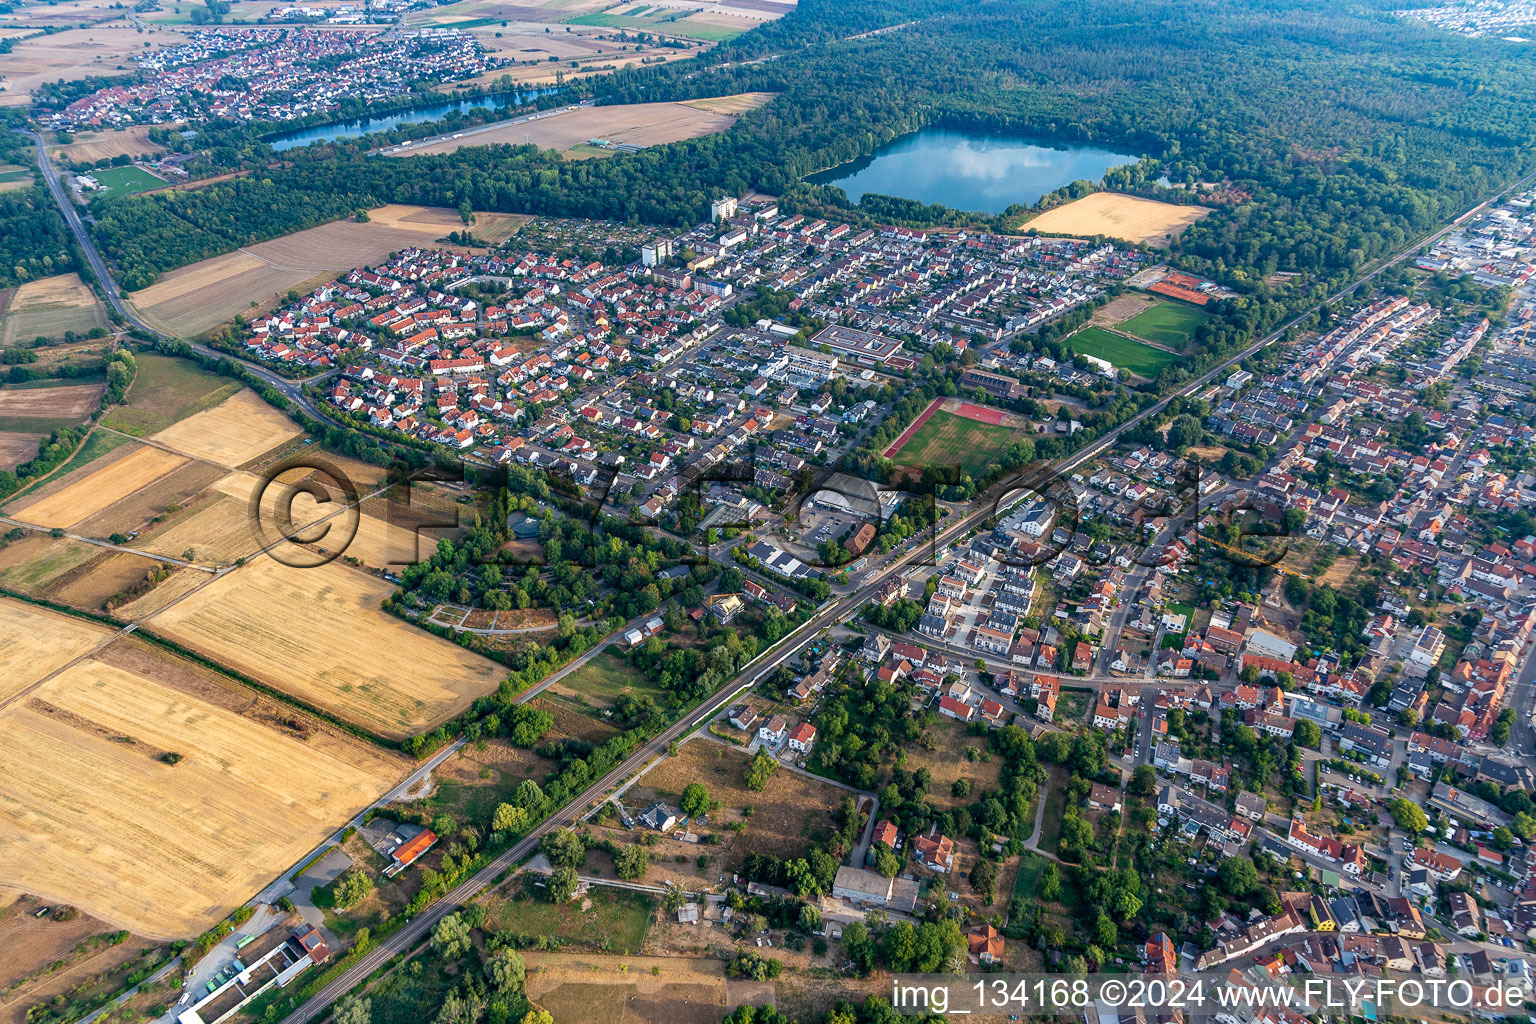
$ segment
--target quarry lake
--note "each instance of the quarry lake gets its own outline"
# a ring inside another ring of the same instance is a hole
[[[477,106],[497,110],[507,107],[515,108],[534,101],[538,97],[554,90],[531,90],[524,92],[499,93],[477,98],[414,107],[391,114],[340,121],[280,132],[265,137],[275,152],[317,143],[357,137],[394,128],[407,124],[429,124],[443,120],[454,112],[466,114]]]
[[[1098,182],[1110,168],[1136,162],[1140,157],[1087,146],[1048,142],[1017,137],[943,129],[925,129],[893,140],[870,156],[808,176],[810,182],[841,187],[855,203],[866,193],[884,194],[973,212],[998,213],[1014,203],[1030,204],[1059,187],[1080,179]]]

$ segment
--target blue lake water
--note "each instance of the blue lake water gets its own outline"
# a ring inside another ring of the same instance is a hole
[[[477,107],[493,109],[515,108],[531,102],[549,90],[534,90],[524,93],[506,93],[487,96],[479,99],[458,101],[411,108],[394,114],[323,124],[276,134],[267,138],[274,150],[279,151],[317,143],[357,137],[398,127],[405,124],[422,124],[440,121],[454,111],[465,113]]]
[[[980,213],[999,213],[1014,203],[1031,204],[1046,194],[1077,179],[1098,183],[1109,168],[1137,162],[1138,156],[1087,146],[943,129],[926,129],[897,139],[877,150],[873,155],[807,177],[813,183],[840,186],[855,203],[866,193],[878,193]]]

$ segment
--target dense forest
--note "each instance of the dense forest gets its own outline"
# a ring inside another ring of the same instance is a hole
[[[1526,170],[1536,127],[1536,62],[1526,51],[1431,30],[1373,8],[1297,0],[1233,6],[1212,2],[962,3],[957,0],[807,0],[791,14],[691,61],[623,72],[582,84],[601,102],[627,102],[769,90],[781,97],[724,133],[603,160],[566,162],[527,146],[478,147],[443,156],[390,160],[368,157],[357,140],[284,153],[285,161],[247,179],[189,193],[98,200],[99,236],[123,267],[126,285],[142,288],[158,273],[216,252],[340,216],[373,202],[395,201],[683,224],[704,218],[711,197],[756,188],[804,205],[847,203],[839,191],[802,184],[803,175],[868,153],[898,135],[926,125],[966,126],[1129,147],[1158,158],[1173,183],[1230,180],[1252,196],[1192,227],[1181,247],[1233,283],[1255,285],[1277,269],[1336,277],[1403,243]],[[876,196],[864,205],[885,219],[921,222],[951,216],[941,209]]]
[[[30,186],[19,190],[0,193],[0,288],[75,269],[73,242],[62,216],[45,187]]]

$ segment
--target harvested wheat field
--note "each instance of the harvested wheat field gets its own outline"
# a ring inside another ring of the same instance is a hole
[[[56,491],[34,499],[9,513],[14,519],[39,526],[67,528],[93,516],[188,462],[184,457],[146,446],[139,446],[121,458],[117,458]]]
[[[188,504],[224,475],[223,469],[204,462],[190,461],[108,507],[103,511],[75,524],[71,531],[80,535],[98,538],[109,538],[115,534],[130,534],[152,529],[169,514],[169,509]]]
[[[0,417],[42,418],[49,419],[83,419],[98,405],[104,384],[77,384],[52,387],[10,388],[0,389]]]
[[[270,306],[292,289],[309,290],[326,282],[342,271],[378,262],[401,248],[434,245],[438,239],[464,227],[456,211],[392,204],[370,212],[370,221],[340,220],[178,268],[131,297],[136,309],[156,323],[179,334],[198,335],[233,319],[236,314]],[[473,232],[490,243],[505,240],[530,218],[518,215],[479,213]]]
[[[474,698],[493,692],[505,673],[498,665],[388,615],[380,607],[393,588],[373,577],[335,563],[309,569],[292,569],[268,557],[259,557],[150,619],[149,628],[296,698],[393,740],[430,728],[467,707]]]
[[[0,705],[94,647],[110,636],[111,630],[76,618],[8,598],[0,598]]]
[[[380,569],[399,568],[422,560],[434,552],[439,539],[456,536],[459,532],[456,527],[425,527],[418,529],[411,526],[387,521],[368,514],[359,516],[357,533],[346,549],[345,554],[367,566]]]
[[[1044,233],[1079,236],[1103,235],[1129,242],[1165,246],[1191,224],[1209,214],[1210,208],[1193,205],[1178,205],[1109,192],[1099,192],[1055,208],[1029,220],[1022,226]]]
[[[740,94],[684,101],[684,105],[715,113],[736,116],[740,115],[765,105],[779,94],[771,92],[749,92]]]
[[[149,617],[188,594],[199,586],[209,583],[211,575],[200,569],[184,567],[175,570],[170,577],[144,595],[131,602],[121,605],[114,610],[114,616],[123,621],[135,622]]]
[[[153,440],[190,457],[204,460],[233,469],[303,432],[294,422],[247,389],[241,391],[218,405],[179,422],[153,436]]]
[[[183,558],[188,551],[194,552],[191,560],[203,565],[223,566],[250,555],[261,546],[250,520],[249,504],[222,494],[215,494],[166,527],[139,539],[134,546],[153,553]]]
[[[725,130],[736,122],[733,116],[704,110],[679,102],[661,102],[580,108],[532,122],[506,124],[483,131],[464,133],[462,138],[449,139],[389,155],[402,157],[429,154],[451,153],[462,147],[506,143],[521,145],[527,143],[562,152],[595,139],[638,146],[648,146],[701,136]]]
[[[75,134],[72,143],[50,147],[49,152],[53,159],[79,163],[91,163],[120,156],[138,157],[154,155],[164,152],[164,148],[149,138],[150,125],[138,125],[122,129],[98,132],[83,132]]]
[[[218,676],[162,653],[121,640],[102,656],[73,666],[6,710],[0,724],[7,738],[0,756],[0,858],[8,865],[7,886],[72,904],[120,927],[153,937],[186,937],[207,928],[397,781],[406,771],[403,760],[303,719],[259,714],[262,697],[221,687]]]
[[[32,341],[38,337],[63,338],[67,331],[82,334],[95,328],[105,328],[107,324],[105,312],[95,295],[76,274],[70,273],[27,282],[16,289],[5,312],[0,344],[10,345]]]
[[[9,54],[0,54],[0,106],[26,105],[31,99],[31,91],[43,84],[59,80],[74,81],[93,76],[116,77],[133,68],[127,57],[185,43],[187,37],[176,31],[138,32],[127,24],[118,26],[99,26],[88,28],[70,28],[48,35],[19,40]],[[52,16],[59,13],[57,8],[31,7],[28,11],[48,11]],[[65,14],[68,23],[78,25],[84,18]],[[121,10],[110,14],[121,17]]]

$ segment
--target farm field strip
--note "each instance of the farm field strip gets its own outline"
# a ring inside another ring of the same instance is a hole
[[[385,737],[397,740],[439,723],[497,687],[504,673],[500,666],[384,613],[379,605],[393,590],[388,584],[334,562],[314,569],[294,569],[267,558],[257,558],[153,616],[149,628],[282,692]]]
[[[375,799],[404,773],[398,761],[357,741],[306,742],[112,664],[90,658],[66,670],[2,716],[8,742],[0,750],[0,856],[10,867],[8,885],[78,906],[103,919],[142,934],[167,937],[192,934],[213,923],[267,881],[276,866],[288,865],[344,819]]]
[[[30,342],[39,337],[62,339],[67,332],[84,333],[96,328],[107,328],[106,310],[75,272],[26,282],[16,289],[0,321],[0,343],[8,345]]]
[[[30,502],[7,513],[13,518],[36,526],[68,528],[100,512],[187,463],[187,458],[147,446],[139,446],[136,450],[103,466],[60,490]]]
[[[301,434],[302,430],[290,419],[247,389],[243,389],[214,407],[195,414],[153,435],[151,440],[188,456],[233,469]]]
[[[154,284],[132,295],[133,306],[149,319],[173,331],[190,335],[200,334],[229,321],[238,313],[250,314],[253,302],[258,309],[268,308],[289,290],[322,283],[340,272],[372,264],[405,247],[436,244],[437,239],[464,227],[457,211],[393,204],[371,211],[369,221],[339,220],[191,264],[164,274]],[[518,215],[479,213],[474,229],[477,236],[493,242],[505,240],[530,218]]]
[[[39,388],[0,388],[0,417],[13,418],[84,419],[98,404],[104,385],[91,383]]]
[[[9,598],[0,597],[0,704],[9,701],[19,693],[98,645],[111,635],[111,630],[65,615]]]
[[[587,107],[539,119],[509,124],[487,131],[470,133],[459,139],[449,139],[391,154],[397,158],[453,152],[465,146],[481,146],[501,143],[519,145],[526,143],[562,152],[595,139],[640,146],[649,146],[712,134],[730,127],[737,120],[734,116],[702,109],[679,102],[659,102]]]

